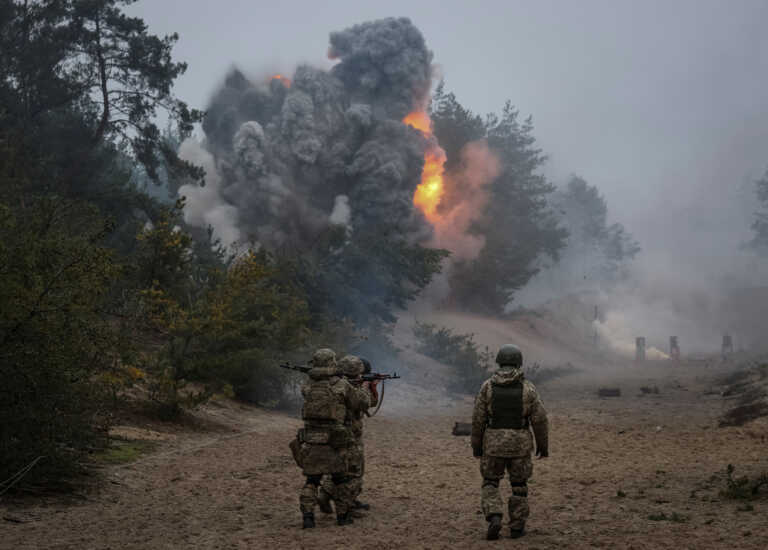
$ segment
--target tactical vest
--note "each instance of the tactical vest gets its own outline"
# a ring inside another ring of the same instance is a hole
[[[523,384],[521,380],[512,384],[507,385],[491,384],[491,408],[492,416],[489,423],[489,427],[493,429],[522,429],[527,428],[527,422],[523,415]]]
[[[347,410],[343,395],[334,391],[331,380],[311,380],[308,390],[306,394],[302,411],[302,419],[310,421],[321,421],[343,423],[346,416]],[[334,382],[338,382],[337,378]]]

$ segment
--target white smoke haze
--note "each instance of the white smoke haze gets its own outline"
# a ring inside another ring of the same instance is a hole
[[[185,223],[202,228],[213,227],[213,238],[219,240],[224,247],[233,247],[241,238],[237,225],[237,208],[224,202],[220,194],[221,179],[218,173],[213,156],[207,151],[193,138],[189,138],[181,144],[179,151],[179,158],[203,168],[205,172],[205,185],[201,186],[189,184],[181,186],[178,194],[186,198],[184,217]]]
[[[349,198],[345,195],[338,195],[334,200],[334,206],[329,218],[330,224],[348,226],[351,218],[351,209],[349,205]]]

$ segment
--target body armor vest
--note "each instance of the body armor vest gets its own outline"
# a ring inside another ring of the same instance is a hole
[[[346,416],[347,410],[343,400],[343,396],[333,391],[331,380],[316,380],[311,382],[308,391],[306,395],[302,412],[302,416],[305,421],[316,421],[334,423],[343,423]]]
[[[502,385],[492,384],[491,389],[491,408],[492,416],[489,423],[489,427],[493,429],[522,429],[527,428],[527,424],[526,420],[523,416],[523,387],[522,380],[513,384],[507,385]]]

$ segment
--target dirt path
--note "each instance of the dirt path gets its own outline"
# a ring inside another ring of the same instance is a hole
[[[316,530],[301,531],[297,500],[302,481],[285,445],[299,422],[287,416],[251,410],[239,433],[179,439],[133,465],[111,468],[101,489],[77,506],[56,503],[11,509],[0,504],[0,517],[10,517],[23,523],[0,520],[0,548],[100,549],[225,548],[484,548],[513,546],[509,539],[494,543],[483,541],[485,524],[480,512],[478,464],[471,456],[468,438],[449,435],[453,421],[469,419],[471,402],[457,401],[453,410],[413,416],[383,414],[367,422],[366,497],[373,509],[352,526],[336,527],[331,517],[320,515]],[[514,542],[515,548],[768,548],[768,502],[764,499],[750,504],[720,498],[725,465],[733,463],[742,475],[768,470],[766,451],[768,424],[759,421],[744,428],[717,429],[715,419],[721,408],[718,395],[707,395],[712,373],[695,366],[680,368],[673,380],[664,383],[666,365],[628,374],[618,370],[610,381],[622,385],[622,398],[601,400],[594,396],[594,380],[585,376],[555,381],[542,389],[551,417],[551,458],[537,461],[530,489],[531,515],[527,537]],[[658,384],[659,395],[639,396],[643,384]]]

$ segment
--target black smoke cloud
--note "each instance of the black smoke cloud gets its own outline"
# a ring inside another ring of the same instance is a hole
[[[329,53],[340,61],[328,72],[302,64],[289,80],[268,77],[254,82],[234,69],[211,99],[203,126],[205,137],[202,143],[186,142],[180,151],[183,157],[206,167],[206,186],[184,185],[180,192],[187,197],[186,219],[193,225],[212,227],[226,245],[252,243],[269,248],[309,246],[330,223],[346,223],[353,233],[364,226],[404,235],[411,242],[427,242],[432,229],[421,213],[413,207],[412,198],[420,181],[425,147],[429,146],[422,134],[400,121],[408,112],[427,104],[431,79],[432,57],[419,30],[406,18],[390,18],[358,25],[332,34]]]

